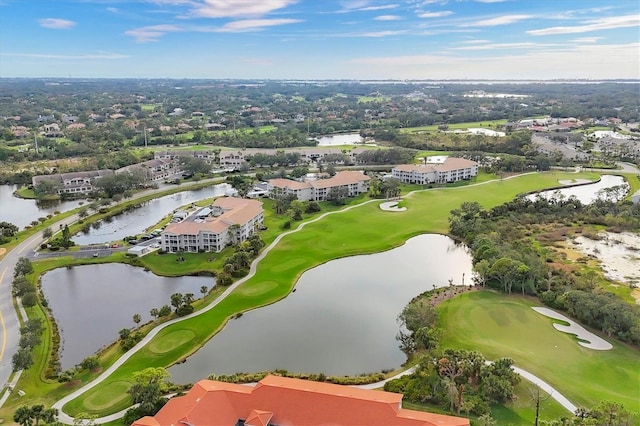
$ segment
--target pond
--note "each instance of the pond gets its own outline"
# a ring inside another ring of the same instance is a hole
[[[318,138],[318,146],[329,146],[346,145],[361,144],[365,141],[359,133],[354,133],[350,134],[345,134],[329,135]]]
[[[72,238],[77,245],[88,245],[120,240],[125,237],[141,233],[158,222],[179,207],[207,198],[222,196],[233,189],[229,184],[223,183],[197,190],[189,190],[157,198],[144,203],[139,207],[93,225],[88,233],[79,233]]]
[[[466,247],[456,244],[450,237],[429,234],[411,238],[403,246],[378,254],[355,256],[331,261],[305,272],[296,285],[295,292],[275,304],[246,313],[239,318],[232,320],[200,350],[188,358],[185,363],[174,365],[169,370],[173,383],[192,383],[211,374],[227,374],[279,369],[285,369],[292,372],[322,372],[328,375],[355,375],[400,367],[407,360],[395,338],[399,331],[397,316],[412,298],[435,287],[448,286],[448,279],[459,285],[466,275],[465,285],[471,284],[472,270],[471,256]]]
[[[576,186],[574,186],[552,190],[542,191],[538,193],[529,195],[529,199],[534,200],[539,195],[547,198],[556,196],[558,193],[567,198],[574,196],[583,204],[589,204],[595,201],[601,195],[599,191],[616,186],[624,185],[625,183],[624,178],[620,176],[608,175],[603,175],[600,181],[591,184]]]
[[[6,221],[12,223],[22,229],[26,226],[42,217],[46,217],[49,214],[54,214],[55,211],[63,212],[74,209],[87,201],[81,200],[61,201],[57,200],[43,201],[37,201],[33,199],[24,199],[14,196],[13,193],[22,187],[18,185],[0,185],[0,221]]]
[[[141,314],[143,324],[151,320],[150,310],[170,303],[170,296],[175,293],[193,293],[196,299],[201,297],[200,288],[205,285],[210,289],[214,284],[214,279],[210,277],[159,277],[140,268],[122,264],[99,264],[56,269],[43,275],[41,282],[44,295],[48,302],[60,331],[61,341],[60,359],[63,370],[73,367],[105,346],[118,339],[118,330],[134,327],[133,314]]]

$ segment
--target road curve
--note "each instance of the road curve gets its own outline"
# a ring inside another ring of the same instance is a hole
[[[246,276],[232,284],[219,296],[208,305],[202,309],[184,317],[177,318],[159,325],[153,329],[139,342],[99,375],[96,379],[80,388],[53,404],[52,407],[58,409],[59,413],[59,421],[66,424],[73,424],[74,418],[63,412],[62,407],[72,400],[93,388],[103,381],[148,343],[162,330],[171,325],[197,316],[212,309],[240,285],[250,279],[255,275],[257,267],[260,262],[285,236],[299,231],[309,224],[316,222],[330,215],[338,214],[372,203],[379,203],[384,200],[378,199],[371,199],[355,205],[347,207],[343,209],[325,213],[311,220],[301,223],[294,229],[283,233],[277,236],[273,242],[267,246],[251,264],[249,272]],[[487,181],[461,187],[446,188],[453,190],[460,188],[466,188],[472,186],[478,186],[487,184],[491,182],[499,181],[499,179]],[[418,192],[438,190],[443,188],[429,188],[425,189],[420,189],[409,192],[406,197]],[[536,173],[532,172],[508,177],[501,180],[506,180],[516,178],[524,175]]]
[[[43,241],[41,232],[37,232],[7,252],[0,259],[0,389],[6,389],[13,371],[12,358],[17,351],[20,335],[20,323],[13,304],[12,287],[13,273],[17,260],[21,257],[33,257],[34,252]],[[58,230],[79,220],[78,216],[74,214],[50,225],[51,229]],[[150,189],[135,194],[125,201],[131,201],[155,193],[166,191],[167,187],[155,189]],[[192,186],[207,183],[213,184],[223,182],[225,178],[213,178],[190,184],[183,184],[179,187],[186,191]],[[7,398],[0,398],[0,408],[3,402]]]

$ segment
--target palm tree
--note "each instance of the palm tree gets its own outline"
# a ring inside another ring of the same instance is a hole
[[[200,287],[200,291],[202,295],[202,297],[204,297],[208,291],[208,287],[203,285],[203,286]]]
[[[136,325],[138,325],[141,321],[142,320],[141,315],[136,313],[136,314],[133,315],[133,320]]]

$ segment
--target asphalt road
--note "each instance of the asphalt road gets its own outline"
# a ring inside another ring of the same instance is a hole
[[[8,385],[13,371],[12,358],[17,351],[20,337],[18,316],[13,304],[12,289],[13,272],[17,260],[21,257],[26,257],[32,259],[60,256],[92,257],[97,252],[99,256],[108,256],[114,251],[124,251],[128,247],[120,247],[116,249],[108,248],[97,249],[96,247],[85,248],[78,251],[66,251],[47,253],[38,253],[37,250],[43,241],[41,233],[37,233],[24,241],[7,253],[0,260],[0,391]],[[76,214],[51,224],[51,229],[57,230],[80,219]],[[146,190],[136,194],[127,201],[143,197],[147,195],[164,191],[174,185],[167,185],[159,188]],[[181,190],[187,190],[192,186],[205,182],[213,184],[224,182],[225,178],[213,178],[197,182],[179,185]],[[147,244],[154,243],[150,239]]]
[[[17,260],[21,257],[32,257],[35,251],[43,241],[43,239],[40,232],[28,238],[4,256],[0,262],[0,381],[0,385],[4,388],[8,382],[13,371],[12,364],[12,358],[18,348],[18,344],[20,337],[18,317],[13,304],[12,289],[13,272]],[[52,227],[57,227],[72,223],[78,219],[77,215],[73,215],[55,223]]]

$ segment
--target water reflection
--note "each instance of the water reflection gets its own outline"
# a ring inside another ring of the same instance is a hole
[[[352,134],[342,134],[323,136],[318,139],[318,146],[327,146],[344,145],[359,144],[363,143],[363,138],[357,132]]]
[[[223,330],[184,363],[170,367],[173,382],[180,383],[191,383],[212,373],[225,374],[281,369],[297,372],[321,372],[331,375],[354,375],[399,367],[406,360],[395,339],[399,329],[396,317],[413,297],[436,286],[447,286],[449,278],[459,285],[466,275],[466,285],[471,283],[472,264],[469,250],[443,235],[422,235],[409,240],[401,247],[377,254],[351,257],[332,261],[304,273],[297,284],[295,292],[276,304],[246,313],[238,319],[230,321]]]
[[[0,185],[0,221],[7,221],[16,225],[21,229],[28,225],[33,221],[37,221],[39,218],[44,217],[57,211],[64,212],[76,208],[87,201],[82,200],[76,200],[66,201],[52,200],[38,201],[31,199],[24,199],[13,196],[14,192],[21,188],[19,185]]]
[[[535,194],[529,195],[529,199],[534,200],[538,195],[549,198],[558,196],[558,194],[564,198],[568,198],[572,196],[576,197],[582,204],[590,204],[603,195],[600,191],[625,184],[624,178],[620,176],[608,175],[603,175],[600,181],[592,184],[583,185],[544,191]]]
[[[197,299],[201,296],[200,289],[202,285],[211,288],[215,280],[210,277],[160,277],[136,267],[120,264],[100,264],[55,269],[42,276],[42,290],[50,306],[61,335],[62,347],[60,359],[63,369],[71,368],[101,348],[117,339],[119,329],[134,327],[133,314],[141,314],[143,324],[151,319],[150,310],[170,303],[170,296],[174,293],[193,293]]]
[[[154,199],[144,203],[138,208],[127,211],[119,215],[92,224],[88,232],[81,233],[73,237],[75,244],[84,245],[101,243],[119,240],[127,236],[133,235],[144,232],[146,228],[151,227],[174,210],[182,206],[207,198],[222,196],[232,190],[229,184],[224,183],[197,190],[188,190]]]

